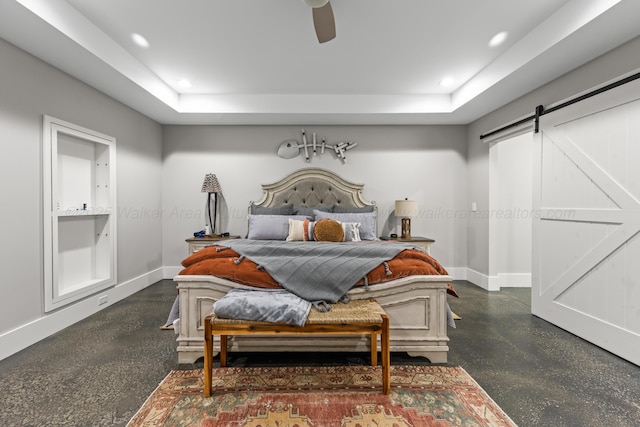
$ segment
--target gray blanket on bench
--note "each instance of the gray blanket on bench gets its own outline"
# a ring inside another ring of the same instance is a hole
[[[283,288],[304,299],[314,303],[323,302],[335,303],[341,300],[352,287],[369,272],[386,261],[390,260],[403,250],[414,248],[412,245],[374,241],[348,242],[341,243],[325,242],[300,242],[232,239],[218,243],[222,246],[231,248],[241,255],[239,263],[244,256],[266,270]]]
[[[282,323],[298,326],[304,326],[311,307],[311,303],[285,290],[255,290],[231,289],[226,295],[213,304],[213,312],[220,318]]]

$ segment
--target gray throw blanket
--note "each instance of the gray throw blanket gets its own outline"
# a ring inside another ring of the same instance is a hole
[[[416,248],[412,245],[374,241],[350,242],[345,243],[273,241],[259,240],[239,240],[228,240],[218,243],[222,246],[231,248],[241,255],[239,262],[245,257],[258,264],[259,268],[263,268],[285,289],[317,306],[318,302],[336,303],[341,300],[352,287],[369,272],[381,264],[391,259],[403,250]]]
[[[222,298],[213,304],[213,310],[217,317],[221,318],[283,323],[299,326],[304,326],[311,307],[311,303],[285,290],[256,290],[232,289]]]

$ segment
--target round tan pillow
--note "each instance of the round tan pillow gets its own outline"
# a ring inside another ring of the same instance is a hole
[[[317,241],[342,242],[344,238],[344,231],[342,226],[339,222],[328,218],[324,218],[319,220],[315,223],[313,231],[316,242]]]

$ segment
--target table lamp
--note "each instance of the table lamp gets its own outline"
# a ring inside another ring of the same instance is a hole
[[[418,205],[416,201],[405,199],[403,200],[395,200],[395,216],[402,217],[401,224],[401,239],[407,240],[411,240],[411,217],[417,216],[418,212]]]
[[[219,183],[215,174],[206,174],[205,178],[203,183],[201,192],[205,192],[208,193],[207,204],[207,211],[212,235],[216,235],[216,227],[217,205],[217,193],[221,192],[221,187]],[[211,194],[215,195],[214,196],[214,208],[213,221],[211,215]]]

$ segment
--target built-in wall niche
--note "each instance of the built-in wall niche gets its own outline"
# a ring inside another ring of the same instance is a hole
[[[50,116],[44,116],[43,127],[44,233],[44,261],[45,311],[51,311],[102,291],[117,283],[116,206],[115,169],[115,138],[100,133]]]

